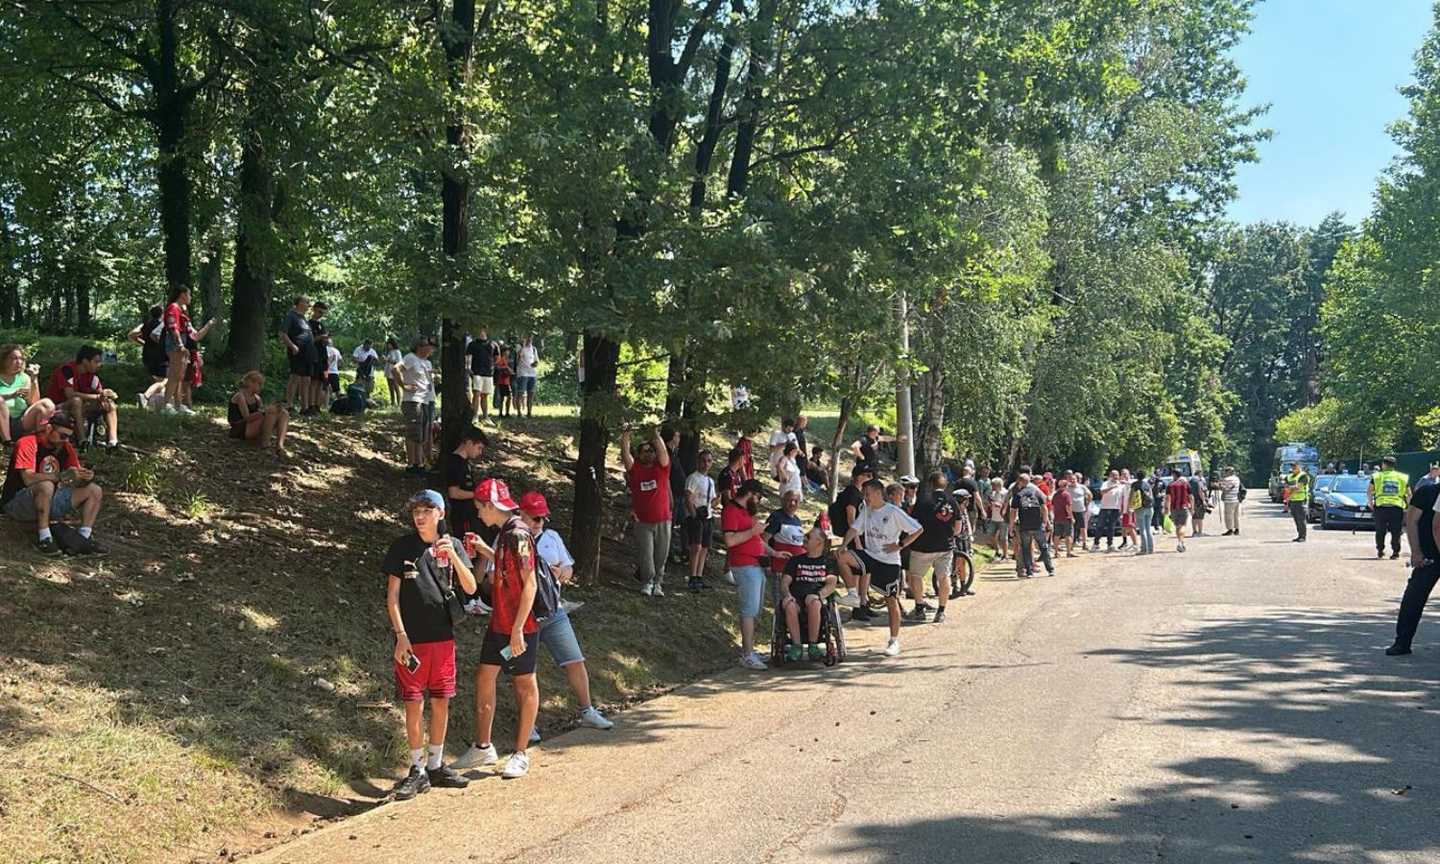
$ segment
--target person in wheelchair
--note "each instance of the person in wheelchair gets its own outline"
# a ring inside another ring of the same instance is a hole
[[[821,641],[821,627],[824,614],[823,608],[825,600],[836,592],[837,576],[835,566],[828,554],[829,539],[826,530],[817,524],[805,535],[804,554],[791,556],[785,563],[781,580],[782,607],[790,639],[785,651],[787,661],[798,661],[806,654],[810,660],[822,660],[825,655],[825,648]],[[802,612],[805,627],[802,635]]]

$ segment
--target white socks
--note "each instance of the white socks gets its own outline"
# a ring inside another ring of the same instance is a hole
[[[428,759],[425,767],[432,770],[440,768],[442,764],[444,746],[442,742],[441,744],[433,744],[428,747]]]
[[[81,536],[86,539],[90,539],[93,532],[93,527],[89,526],[83,526],[78,529]]]
[[[412,766],[415,768],[425,768],[425,750],[422,748],[412,748],[410,751]]]
[[[38,530],[38,538],[40,541],[44,541],[52,539],[52,531],[47,527]]]

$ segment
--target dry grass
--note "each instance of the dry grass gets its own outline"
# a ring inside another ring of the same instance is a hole
[[[97,535],[113,552],[105,559],[47,561],[29,551],[32,534],[14,523],[0,524],[0,619],[6,622],[0,657],[0,837],[2,862],[134,862],[222,860],[373,805],[399,775],[404,743],[392,689],[379,562],[389,541],[404,531],[398,507],[419,482],[401,475],[394,415],[309,420],[293,426],[290,462],[230,442],[216,416],[178,420],[124,411],[121,430],[134,449],[89,455],[108,494]],[[566,592],[586,605],[574,618],[590,663],[595,700],[612,712],[729,664],[734,656],[735,594],[730,590],[649,600],[633,589],[629,549],[619,539],[625,507],[617,498],[600,584]],[[485,461],[488,469],[522,488],[541,488],[568,525],[571,419],[555,414],[509,426]],[[576,706],[556,667],[541,662],[542,728],[552,735],[573,722]],[[470,686],[464,670],[452,717],[451,747],[471,736]],[[468,629],[460,637],[461,670],[474,668],[480,642]],[[504,695],[499,730],[513,721]]]

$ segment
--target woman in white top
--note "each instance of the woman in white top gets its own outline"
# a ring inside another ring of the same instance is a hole
[[[386,353],[384,359],[384,374],[389,393],[389,397],[391,405],[398,405],[403,397],[402,383],[399,378],[398,367],[402,360],[403,356],[394,338],[388,338],[386,344]]]
[[[793,492],[798,496],[802,496],[803,479],[796,458],[798,454],[798,446],[793,440],[785,444],[782,452],[782,456],[777,465],[777,473],[779,481],[779,492],[782,499],[787,492]]]

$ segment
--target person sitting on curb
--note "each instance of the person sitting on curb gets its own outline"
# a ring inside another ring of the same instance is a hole
[[[450,766],[458,770],[495,765],[500,760],[492,739],[498,676],[503,668],[512,679],[517,705],[516,747],[501,773],[504,779],[516,779],[528,774],[530,762],[527,748],[538,712],[539,692],[535,672],[539,625],[532,613],[537,588],[536,573],[538,553],[534,536],[515,512],[519,509],[504,481],[488,477],[475,488],[477,514],[484,525],[499,531],[493,548],[484,549],[475,537],[478,552],[493,559],[493,571],[489,578],[492,609],[476,675],[476,720],[474,744]]]
[[[381,568],[387,580],[386,609],[395,637],[393,666],[398,698],[404,705],[406,734],[411,760],[409,771],[392,792],[396,800],[407,800],[434,787],[465,788],[469,781],[443,764],[444,742],[448,724],[449,701],[456,694],[456,671],[453,604],[456,582],[465,591],[474,593],[476,584],[467,553],[443,530],[444,498],[432,490],[422,490],[410,498],[407,506],[415,530],[391,542]],[[424,702],[427,696],[430,704],[428,753],[422,728]]]
[[[76,422],[64,412],[55,412],[41,428],[16,440],[11,452],[3,487],[0,491],[0,509],[16,521],[36,523],[38,531],[36,549],[43,555],[54,556],[68,550],[80,554],[105,554],[106,550],[93,540],[93,528],[100,509],[103,495],[101,487],[94,482],[94,472],[82,466],[72,442],[76,432]],[[76,511],[80,512],[82,525],[73,549],[62,550],[52,531],[52,523]]]
[[[285,449],[285,442],[289,421],[289,413],[283,404],[264,405],[260,394],[265,382],[264,374],[252,370],[242,377],[239,388],[229,401],[228,414],[231,438],[253,442],[262,448],[267,447],[273,434],[276,454],[283,457],[289,455]]]

